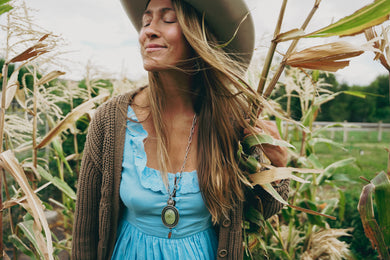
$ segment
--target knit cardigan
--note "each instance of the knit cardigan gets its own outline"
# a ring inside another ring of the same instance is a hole
[[[72,253],[72,259],[90,260],[101,260],[110,259],[116,242],[117,226],[124,206],[120,199],[119,190],[121,178],[127,115],[127,108],[138,91],[134,91],[118,96],[103,104],[97,109],[93,119],[90,124],[85,145],[78,184],[75,217],[73,228]],[[242,221],[243,203],[239,203],[237,207],[230,212],[230,216],[221,220],[216,228],[218,239],[218,246],[217,259],[224,259],[235,260],[243,258]],[[263,216],[267,218],[279,211],[282,205],[265,192],[261,196],[261,203],[263,207]],[[285,199],[288,194],[288,181],[284,183],[276,189]]]

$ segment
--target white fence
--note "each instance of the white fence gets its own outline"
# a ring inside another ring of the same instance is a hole
[[[378,133],[378,142],[382,141],[382,136],[383,132],[387,131],[390,132],[390,123],[382,123],[382,121],[375,123],[350,122],[345,121],[343,122],[322,122],[318,121],[313,123],[313,128],[319,127],[332,126],[325,129],[331,132],[331,139],[334,139],[335,132],[338,131],[342,131],[343,133],[343,141],[344,143],[348,141],[348,132],[351,131],[366,131],[364,132],[377,131]]]

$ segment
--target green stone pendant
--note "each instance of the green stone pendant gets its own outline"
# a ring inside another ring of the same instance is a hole
[[[174,205],[174,201],[170,199],[167,203],[168,205],[163,208],[161,215],[162,220],[163,224],[169,228],[173,228],[173,227],[177,226],[179,219],[179,213],[177,209]]]

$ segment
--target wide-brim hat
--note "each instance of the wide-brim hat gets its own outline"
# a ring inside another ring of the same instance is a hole
[[[249,64],[254,50],[254,43],[255,39],[254,30],[254,26],[252,17],[247,6],[243,0],[182,0],[194,7],[200,14],[204,14],[205,20],[208,25],[217,38],[219,43],[223,44],[231,40],[238,28],[237,33],[231,42],[225,47],[225,52],[234,54],[231,56],[239,57],[245,66]],[[130,19],[138,32],[139,32],[142,26],[142,16],[150,0],[121,0],[123,6]]]

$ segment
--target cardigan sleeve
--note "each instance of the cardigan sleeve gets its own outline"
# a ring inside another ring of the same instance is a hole
[[[269,218],[280,211],[284,205],[277,200],[259,185],[255,185],[253,189],[246,193],[246,199],[247,203],[253,206],[260,211],[265,219]],[[289,187],[290,179],[284,179],[277,185],[273,186],[275,190],[279,193],[284,200],[288,200],[289,191]],[[252,154],[259,160],[264,160],[262,155],[262,151],[260,147],[256,147],[252,150]]]
[[[282,209],[283,205],[282,203],[281,203],[277,200],[260,186],[261,185],[256,185],[253,190],[256,197],[256,198],[251,200],[253,201],[251,202],[256,201],[256,208],[260,209],[263,215],[264,219],[267,219],[276,214]],[[290,180],[286,179],[281,181],[279,185],[275,186],[274,187],[274,188],[281,196],[284,200],[287,200],[289,192],[289,186]]]
[[[74,219],[73,231],[72,250],[72,260],[81,259],[86,260],[91,259],[97,259],[97,252],[99,236],[98,237],[99,227],[99,205],[101,194],[102,173],[101,172],[101,157],[102,145],[104,137],[104,133],[103,129],[104,125],[103,110],[101,105],[97,110],[93,119],[90,124],[85,145],[78,182],[76,208]]]

